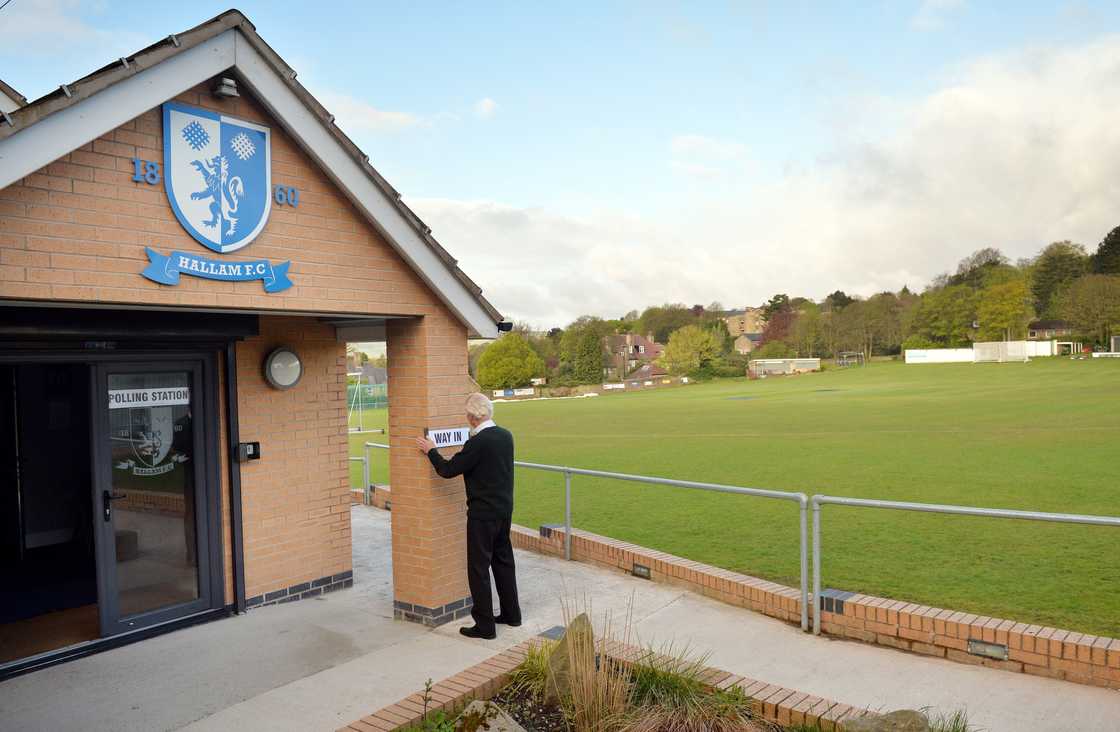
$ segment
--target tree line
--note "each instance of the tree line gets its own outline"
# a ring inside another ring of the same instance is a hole
[[[1067,320],[1075,331],[1073,339],[1105,349],[1112,334],[1120,331],[1120,227],[1116,227],[1090,252],[1082,245],[1065,240],[1049,244],[1035,256],[1012,263],[999,249],[982,248],[960,261],[954,272],[940,274],[919,294],[904,286],[896,292],[886,291],[864,298],[836,290],[820,301],[778,293],[761,306],[764,324],[759,346],[750,354],[750,358],[833,357],[843,352],[860,352],[866,357],[897,354],[907,348],[967,347],[975,341],[1023,339],[1033,319]],[[660,364],[672,374],[698,376],[743,375],[748,358],[736,353],[724,319],[728,313],[719,302],[707,305],[664,304],[609,320],[585,314],[566,326],[539,332],[522,323],[493,343],[474,346],[471,350],[471,371],[484,389],[524,386],[534,377],[545,377],[554,386],[600,382],[611,359],[602,344],[607,335],[635,333],[667,345]]]

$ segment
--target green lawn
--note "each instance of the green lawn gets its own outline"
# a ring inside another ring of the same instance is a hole
[[[758,381],[735,379],[671,390],[572,400],[498,404],[496,420],[514,432],[521,460],[811,493],[1120,516],[1120,361],[1039,359],[1028,364],[930,365],[875,364],[864,368]],[[1120,636],[1120,530],[1114,529],[825,506],[823,510],[823,585],[1095,633]],[[575,477],[573,521],[577,527],[796,586],[798,566],[797,510],[790,503]],[[515,521],[530,526],[563,520],[563,479],[558,475],[519,469]],[[386,480],[384,452],[375,452],[375,480]],[[365,416],[384,426],[385,410]]]

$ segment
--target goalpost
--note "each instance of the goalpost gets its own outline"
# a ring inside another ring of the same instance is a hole
[[[981,363],[1025,362],[1029,361],[1026,341],[1003,341],[999,342],[978,342],[973,344],[974,362]]]
[[[357,409],[359,416],[359,424],[357,428],[349,427],[350,431],[364,432],[363,420],[365,403],[362,385],[362,381],[363,371],[356,372],[348,372],[347,377],[357,377],[356,384],[353,395],[349,400],[348,419],[348,426],[352,420],[353,412]]]

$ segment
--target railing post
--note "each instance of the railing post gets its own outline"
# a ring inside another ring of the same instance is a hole
[[[813,633],[818,636],[821,631],[821,611],[822,607],[821,590],[821,508],[814,495],[812,500],[813,522],[812,532],[813,544],[812,558],[813,562],[813,604],[814,608],[813,619]]]
[[[565,480],[565,548],[564,546],[565,558],[568,562],[571,560],[572,521],[571,518],[571,486],[572,476],[570,470],[564,470]]]
[[[364,504],[367,506],[372,505],[371,485],[370,454],[370,450],[368,444],[363,441],[363,450],[364,454],[363,469],[363,486]]]
[[[808,498],[802,493],[799,500],[800,538],[800,580],[801,602],[801,628],[803,632],[808,632],[809,628],[808,619],[808,533],[807,528]]]

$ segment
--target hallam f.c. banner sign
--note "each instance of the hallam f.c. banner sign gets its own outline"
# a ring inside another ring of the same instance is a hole
[[[268,127],[205,109],[171,102],[163,104],[164,186],[169,203],[180,224],[198,243],[219,254],[229,254],[250,244],[266,225],[272,205],[271,163],[271,133]],[[209,279],[229,281],[261,280],[267,293],[281,292],[292,285],[286,274],[291,262],[273,263],[263,260],[225,262],[179,251],[164,255],[148,247],[149,266],[141,273],[147,278],[165,285],[177,285],[181,274]]]

